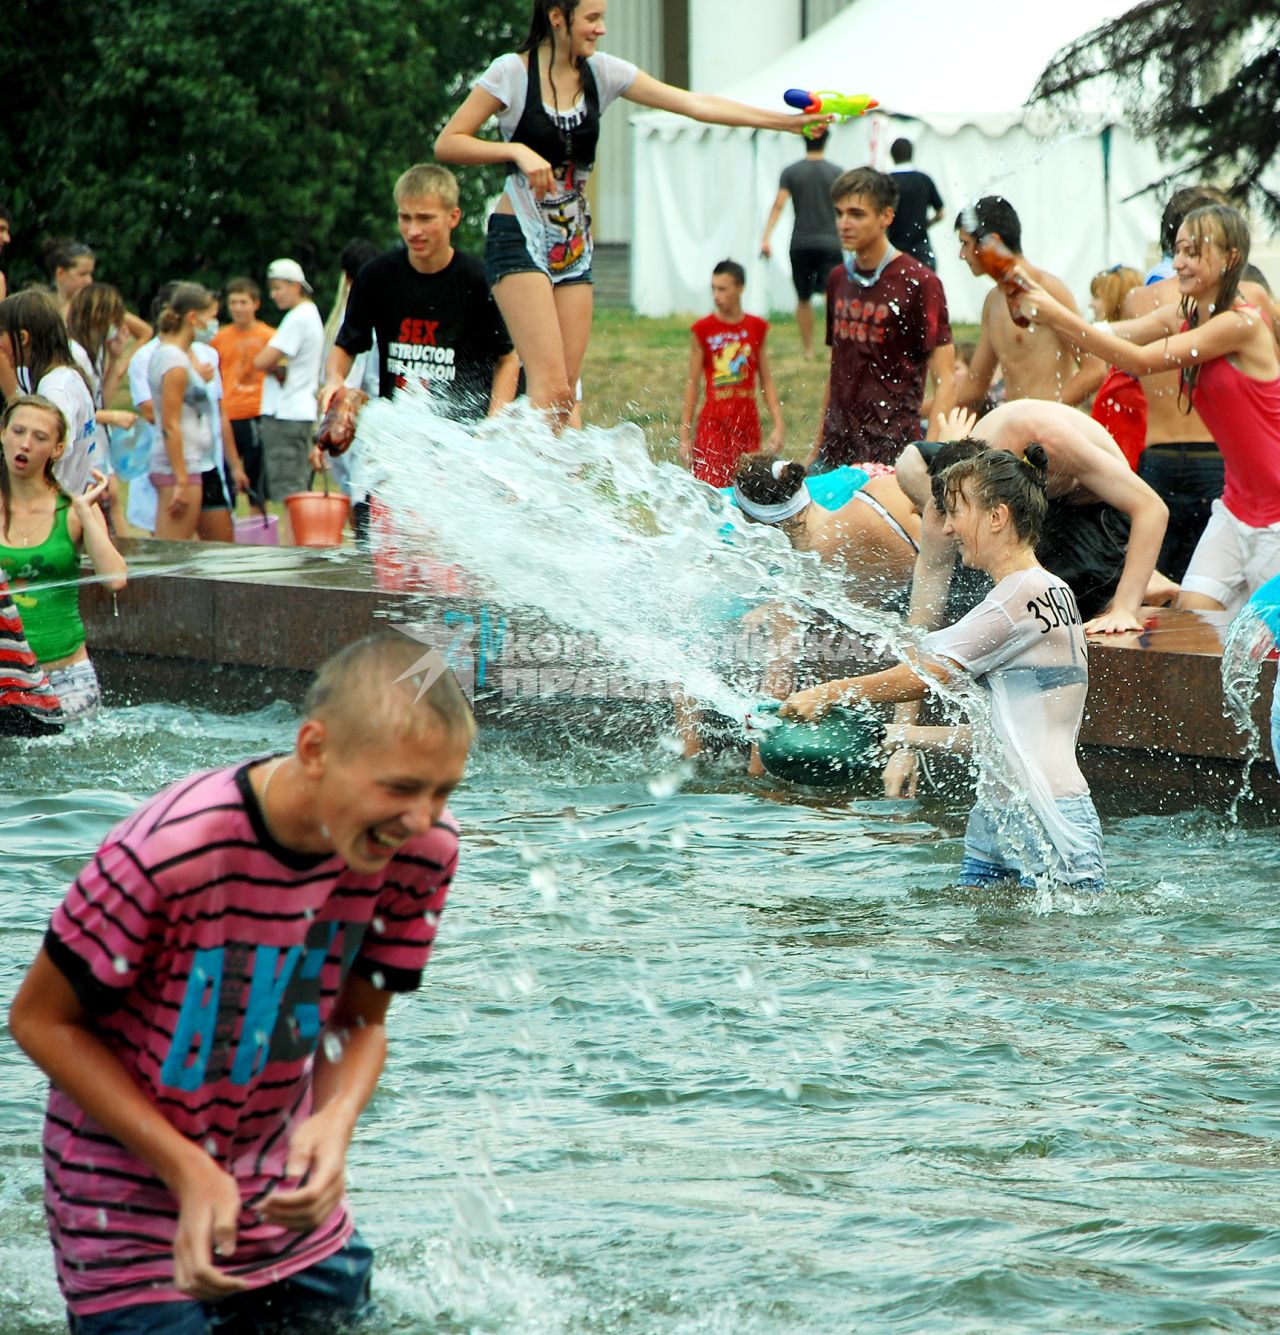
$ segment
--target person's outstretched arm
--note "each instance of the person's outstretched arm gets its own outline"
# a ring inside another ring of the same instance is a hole
[[[1169,332],[1169,306],[1142,318],[1113,327],[1086,322],[1079,314],[1066,308],[1043,289],[1034,285],[1017,298],[1023,314],[1061,332],[1076,347],[1099,356],[1131,375],[1140,376],[1197,365],[1216,358],[1247,351],[1261,325],[1260,317],[1247,311],[1227,310],[1214,315],[1202,325],[1185,332]],[[1117,329],[1131,335],[1125,338]],[[1269,329],[1266,342],[1271,342]]]
[[[820,719],[833,707],[843,704],[883,704],[922,700],[929,689],[926,681],[914,667],[904,662],[883,671],[855,678],[830,681],[791,695],[779,709],[780,716],[809,721]],[[939,679],[946,680],[946,673],[940,668],[930,669]]]
[[[694,93],[660,81],[641,70],[623,96],[641,105],[679,114],[703,123],[788,132],[800,134],[810,125],[827,126],[834,118],[829,115],[770,111],[711,94]]]
[[[1130,529],[1123,568],[1115,593],[1108,607],[1084,626],[1089,633],[1128,632],[1142,630],[1141,610],[1149,582],[1155,569],[1167,524],[1168,510],[1164,502],[1123,460],[1082,437],[1073,427],[1068,432],[1056,427],[1051,433],[1055,462],[1093,495],[1129,517]]]

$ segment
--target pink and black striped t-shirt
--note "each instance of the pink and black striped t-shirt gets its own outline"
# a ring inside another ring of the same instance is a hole
[[[378,875],[356,875],[335,855],[298,855],[275,842],[263,821],[244,765],[193,776],[153,798],[113,830],[53,916],[44,945],[133,1079],[183,1134],[202,1145],[240,1185],[242,1201],[236,1250],[225,1269],[256,1287],[285,1278],[338,1251],[353,1230],[344,1200],[318,1229],[302,1235],[259,1220],[257,1206],[274,1188],[298,1186],[283,1175],[292,1128],[310,1113],[313,1057],[344,980],[351,971],[392,992],[418,987],[457,860],[457,827],[448,815],[426,835],[406,843]],[[150,1168],[111,1138],[72,1101],[53,1087],[45,1123],[46,1202],[59,1279],[69,1308],[79,1316],[139,1303],[183,1300],[172,1284],[176,1200]]]

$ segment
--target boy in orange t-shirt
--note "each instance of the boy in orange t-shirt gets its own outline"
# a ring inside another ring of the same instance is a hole
[[[263,384],[267,373],[254,368],[254,359],[275,332],[274,327],[256,318],[261,302],[261,290],[251,278],[231,279],[226,288],[226,303],[231,323],[222,327],[211,343],[219,355],[226,407],[239,453],[249,480],[252,495],[262,497],[262,450],[259,428]]]

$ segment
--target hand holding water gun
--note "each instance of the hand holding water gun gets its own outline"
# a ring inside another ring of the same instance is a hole
[[[867,94],[849,95],[831,91],[811,92],[803,89],[791,88],[784,95],[784,101],[790,106],[805,114],[815,115],[826,114],[842,120],[860,117],[869,110],[879,106],[878,101]],[[823,127],[813,126],[804,129],[805,136],[811,138]]]

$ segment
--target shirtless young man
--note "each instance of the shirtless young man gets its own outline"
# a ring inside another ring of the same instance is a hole
[[[1052,400],[1075,406],[1096,390],[1107,370],[1099,358],[1087,357],[1080,363],[1072,346],[1048,327],[1022,327],[1015,323],[1000,288],[993,288],[984,302],[978,347],[970,364],[967,384],[958,398],[957,406],[973,409],[989,390],[997,366],[1002,369],[1007,400],[1035,399]],[[978,259],[976,244],[991,234],[999,237],[1038,284],[1072,309],[1077,309],[1068,288],[1058,277],[1031,264],[1021,253],[1021,223],[1012,205],[1000,196],[985,196],[960,212],[955,225],[961,245],[960,257],[977,277],[985,273]]]
[[[1050,459],[1047,492],[1051,513],[1037,553],[1042,564],[1074,586],[1090,634],[1141,630],[1140,614],[1164,534],[1168,511],[1158,496],[1134,474],[1112,437],[1090,417],[1058,402],[1022,400],[1001,405],[979,422],[959,408],[942,422],[942,440],[970,439],[1021,455],[1032,441],[1043,445]],[[904,451],[897,464],[896,480],[923,515],[908,621],[933,630],[940,626],[955,564],[956,546],[944,531],[944,517],[933,503],[926,451],[913,444]],[[884,771],[887,796],[912,795],[915,786],[914,755],[901,749]],[[914,725],[920,707],[915,702],[899,706],[894,725]],[[1125,517],[1128,522],[1127,543],[1122,532]]]

